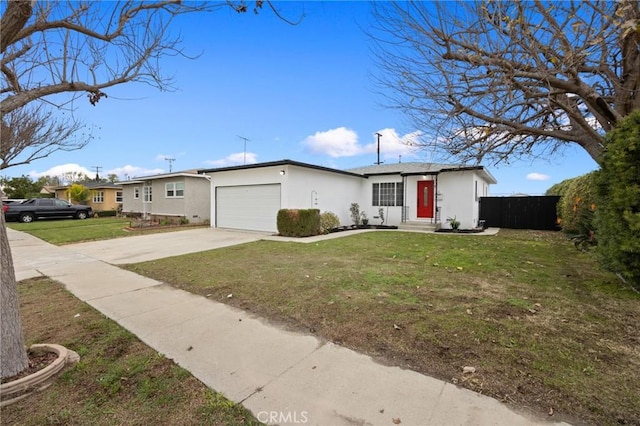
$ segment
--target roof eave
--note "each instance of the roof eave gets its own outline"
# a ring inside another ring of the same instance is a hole
[[[259,168],[285,166],[294,166],[345,175],[362,178],[368,178],[365,175],[327,167],[310,164],[287,159],[281,160],[270,162],[258,163],[209,169],[204,169],[198,170],[198,173],[207,174],[212,174],[220,172],[244,170]]]

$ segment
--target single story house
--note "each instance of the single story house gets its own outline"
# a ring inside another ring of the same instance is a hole
[[[351,203],[358,203],[361,212],[366,214],[372,224],[380,223],[379,210],[383,210],[385,225],[399,225],[414,224],[447,227],[446,219],[454,217],[461,222],[460,228],[472,228],[479,225],[479,197],[489,195],[489,186],[498,182],[483,166],[469,167],[428,163],[406,163],[384,164],[346,170],[340,170],[285,159],[279,161],[199,170],[195,173],[177,173],[143,178],[121,183],[125,188],[123,212],[141,212],[156,215],[162,212],[178,212],[188,218],[193,215],[204,216],[202,203],[208,202],[207,215],[212,227],[271,232],[277,232],[277,212],[284,208],[316,208],[323,212],[330,211],[338,216],[342,225],[352,224],[350,209]],[[145,186],[156,188],[153,192],[165,195],[147,202],[146,209],[140,197],[146,197]],[[177,197],[171,184],[184,178],[183,196]],[[187,181],[199,182],[198,189],[187,190]],[[175,202],[171,208],[159,208],[169,200]]]
[[[211,192],[210,177],[193,171],[184,171],[137,178],[117,183],[123,187],[123,199],[122,210],[123,214],[138,214],[156,220],[174,222],[185,219],[192,223],[203,223],[210,220],[210,196]]]
[[[96,212],[117,210],[122,204],[123,200],[123,187],[119,184],[107,182],[88,182],[82,184],[91,191],[90,197],[86,203],[88,205]],[[71,202],[71,200],[68,193],[69,185],[65,186],[55,187],[55,198],[62,199]]]

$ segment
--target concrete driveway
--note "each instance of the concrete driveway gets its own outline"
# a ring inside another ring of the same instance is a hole
[[[66,245],[65,247],[75,252],[115,265],[134,263],[197,252],[246,243],[261,240],[270,234],[264,233],[214,229],[215,228],[200,228],[189,230],[145,235],[107,240],[88,242]]]

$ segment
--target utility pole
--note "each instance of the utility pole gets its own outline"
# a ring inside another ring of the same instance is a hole
[[[100,180],[99,175],[99,171],[104,167],[100,166],[94,166],[91,168],[95,169],[96,173],[96,175],[95,180],[98,181]]]
[[[165,160],[169,162],[169,173],[173,172],[172,171],[172,164],[175,160],[175,158],[173,158],[165,157]]]
[[[239,135],[236,136],[244,141],[244,154],[243,161],[244,159],[244,164],[246,164],[246,143],[251,140],[247,138]]]
[[[380,133],[376,133],[377,137],[377,162],[373,164],[379,165],[384,162],[380,161],[380,139],[382,135]]]

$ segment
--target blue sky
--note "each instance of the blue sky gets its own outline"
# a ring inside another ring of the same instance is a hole
[[[228,9],[180,18],[172,30],[181,33],[186,54],[201,55],[193,60],[177,57],[164,58],[164,73],[175,76],[175,92],[160,92],[142,84],[129,84],[107,90],[108,97],[94,107],[81,101],[75,114],[93,129],[95,139],[81,151],[57,153],[28,165],[4,169],[2,174],[9,177],[24,175],[58,175],[65,171],[82,171],[93,177],[97,165],[101,176],[114,173],[123,178],[168,172],[171,158],[173,171],[243,164],[288,159],[342,169],[370,165],[376,161],[376,132],[381,133],[381,159],[385,162],[438,161],[432,152],[415,152],[401,142],[411,140],[417,130],[397,111],[385,108],[371,75],[377,72],[369,40],[363,30],[370,26],[369,4],[365,2],[329,2],[275,2],[282,14],[293,19],[305,14],[301,23],[295,26],[284,23],[267,10],[255,16],[252,12],[240,15]],[[499,182],[491,188],[494,195],[520,193],[541,194],[553,184],[586,173],[598,166],[578,147],[570,148],[550,161],[528,161],[496,166],[484,164]],[[241,137],[247,138],[246,151]]]

